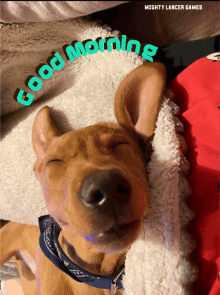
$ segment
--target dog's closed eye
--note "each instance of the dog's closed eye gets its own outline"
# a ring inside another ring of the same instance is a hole
[[[53,159],[52,159],[46,162],[49,163],[60,163],[58,162],[62,163],[65,161],[62,159],[55,158]]]
[[[111,149],[114,149],[120,146],[125,145],[129,145],[129,142],[125,136],[117,135],[113,135],[115,136],[111,137],[108,143],[108,147]]]
[[[113,149],[122,145],[129,145],[129,143],[124,141],[125,142],[119,142],[111,144],[110,148],[111,146],[111,149]]]

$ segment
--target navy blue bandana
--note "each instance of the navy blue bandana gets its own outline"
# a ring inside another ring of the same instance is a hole
[[[54,219],[49,215],[46,215],[39,217],[39,224],[41,233],[39,242],[41,250],[45,255],[54,265],[67,274],[76,281],[80,282],[85,283],[90,286],[101,289],[111,289],[112,294],[115,294],[116,290],[123,288],[122,283],[122,275],[126,274],[124,273],[124,265],[116,277],[112,276],[99,276],[91,273],[83,269],[70,260],[63,251],[58,241],[58,237],[61,229]]]

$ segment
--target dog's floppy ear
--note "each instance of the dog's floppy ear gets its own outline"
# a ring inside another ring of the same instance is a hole
[[[38,113],[35,119],[32,130],[32,143],[35,153],[37,157],[37,161],[34,168],[36,176],[38,177],[36,173],[36,166],[37,166],[42,163],[46,154],[47,149],[51,142],[53,138],[58,137],[60,134],[59,130],[56,128],[51,119],[50,115],[50,111],[48,106],[44,106]]]
[[[146,144],[148,143],[154,133],[157,117],[162,99],[163,98],[166,85],[166,69],[164,65],[158,62],[149,62],[140,66],[127,75],[120,84],[116,92],[115,99],[115,115],[119,125],[131,132],[136,137],[137,133],[143,138]]]

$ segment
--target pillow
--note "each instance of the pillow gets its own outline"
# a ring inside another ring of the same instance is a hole
[[[87,15],[92,13],[110,8],[130,1],[0,1],[0,7],[1,13],[0,18],[0,22],[10,23],[33,22],[49,21],[62,20],[70,18],[74,18]]]

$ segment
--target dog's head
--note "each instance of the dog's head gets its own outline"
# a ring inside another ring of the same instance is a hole
[[[150,140],[154,132],[156,120],[162,98],[164,94],[166,80],[165,67],[159,63],[147,63],[135,69],[120,83],[115,96],[115,114],[118,124],[110,123],[100,123],[61,135],[51,120],[48,106],[42,108],[36,117],[33,127],[32,141],[37,160],[34,166],[35,175],[41,183],[48,210],[64,231],[69,234],[76,234],[90,243],[96,249],[101,252],[121,252],[127,249],[139,235],[148,206],[149,192],[146,174],[146,161],[149,157]]]

